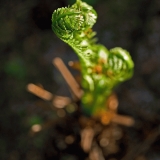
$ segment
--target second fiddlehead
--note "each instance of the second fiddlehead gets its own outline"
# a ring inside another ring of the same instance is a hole
[[[82,102],[82,108],[84,112],[88,115],[92,115],[94,116],[99,115],[107,110],[106,103],[106,99],[111,93],[114,87],[118,84],[128,79],[132,76],[134,64],[131,58],[129,53],[125,50],[119,47],[114,48],[110,50],[100,44],[96,43],[96,39],[94,38],[95,34],[92,30],[92,28],[95,23],[97,18],[97,14],[93,7],[84,2],[77,0],[76,3],[69,7],[60,8],[53,12],[52,19],[52,28],[56,35],[62,40],[68,44],[74,49],[78,56],[80,61],[82,78],[82,85],[84,92],[81,102]]]

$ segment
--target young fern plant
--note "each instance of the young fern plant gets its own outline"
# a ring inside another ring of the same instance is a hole
[[[85,114],[91,116],[98,116],[107,112],[106,101],[108,97],[112,92],[115,86],[124,81],[132,77],[133,73],[134,64],[129,53],[125,50],[119,47],[114,48],[109,50],[104,46],[97,43],[94,37],[96,33],[92,31],[92,27],[96,22],[97,18],[97,14],[93,7],[84,2],[77,0],[73,5],[69,7],[59,8],[53,12],[52,17],[52,29],[57,36],[63,41],[72,47],[75,52],[78,56],[80,62],[82,79],[81,84],[84,91],[81,101],[82,105],[82,109]]]

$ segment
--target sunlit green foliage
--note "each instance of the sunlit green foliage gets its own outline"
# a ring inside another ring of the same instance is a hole
[[[112,93],[112,91],[116,85],[132,77],[134,64],[130,56],[129,52],[119,47],[114,48],[109,50],[104,46],[100,44],[96,43],[96,39],[94,37],[96,33],[92,31],[92,28],[95,23],[97,19],[97,14],[93,7],[84,2],[77,0],[76,3],[69,7],[61,8],[54,11],[52,15],[52,28],[56,35],[62,40],[71,46],[74,50],[78,56],[81,64],[82,81],[81,83],[84,90],[84,93],[81,101],[83,110],[87,115],[99,115],[107,111],[106,101],[107,97]]]

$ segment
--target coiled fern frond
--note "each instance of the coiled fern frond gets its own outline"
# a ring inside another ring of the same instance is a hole
[[[96,21],[97,17],[96,13],[93,9],[92,7],[85,3],[78,0],[77,1],[74,5],[73,5],[70,7],[59,8],[53,12],[52,17],[52,28],[59,38],[66,40],[73,38],[74,35],[73,34],[78,31],[83,31],[87,29],[88,28],[92,28],[92,27]]]
[[[119,47],[114,48],[109,50],[101,44],[97,44],[95,38],[96,33],[92,31],[92,28],[95,23],[97,19],[97,14],[93,7],[84,2],[77,0],[76,3],[69,7],[60,8],[54,11],[52,17],[52,29],[59,38],[71,46],[75,51],[79,58],[81,67],[82,81],[82,85],[84,92],[82,99],[81,98],[83,112],[89,115],[93,115],[93,116],[101,114],[102,112],[106,112],[107,108],[106,104],[106,100],[111,93],[114,87],[118,84],[132,77],[133,73],[134,64],[128,51],[125,50]]]

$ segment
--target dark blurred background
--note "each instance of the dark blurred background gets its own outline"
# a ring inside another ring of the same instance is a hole
[[[54,111],[49,109],[48,103],[33,95],[27,92],[26,87],[28,83],[33,83],[39,85],[43,85],[44,88],[52,93],[62,95],[68,95],[67,91],[62,89],[66,84],[63,83],[63,78],[56,72],[51,60],[57,56],[61,57],[65,62],[77,59],[75,54],[70,47],[65,44],[58,39],[51,29],[51,16],[53,11],[60,7],[67,6],[74,3],[74,0],[55,0],[51,1],[47,0],[10,0],[6,1],[2,0],[0,3],[0,91],[0,160],[46,160],[43,157],[44,146],[47,138],[48,130],[43,130],[40,134],[34,135],[29,131],[33,124],[42,124],[49,119],[56,119]],[[135,70],[133,78],[119,86],[116,91],[119,101],[119,114],[128,115],[134,117],[137,123],[134,127],[124,128],[128,137],[128,144],[138,150],[143,149],[140,153],[142,156],[140,160],[156,160],[160,159],[160,114],[160,36],[160,0],[93,0],[83,0],[93,6],[98,14],[98,20],[94,27],[100,43],[104,44],[109,49],[118,46],[126,49],[130,52],[135,64]],[[131,156],[136,150],[132,151],[128,149],[128,152]],[[148,141],[148,136],[152,136]]]

